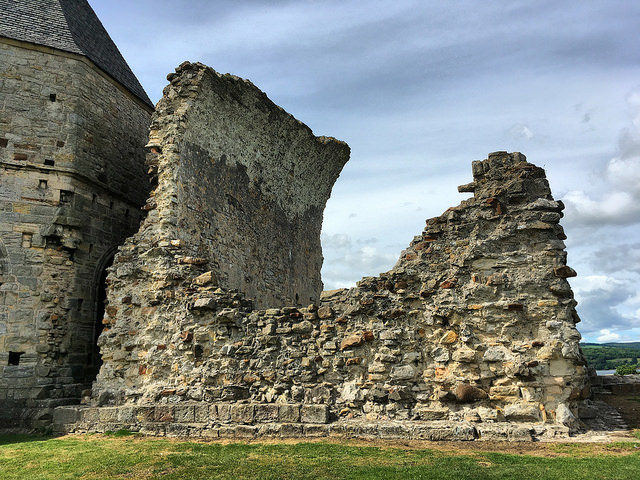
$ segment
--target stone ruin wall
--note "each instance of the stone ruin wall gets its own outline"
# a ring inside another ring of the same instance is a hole
[[[520,440],[567,435],[579,427],[578,406],[589,394],[586,364],[578,345],[576,303],[566,278],[576,274],[566,263],[561,203],[553,200],[543,169],[529,163],[521,153],[496,152],[473,164],[473,182],[458,188],[474,196],[431,220],[403,253],[393,269],[376,277],[365,277],[355,288],[324,292],[319,302],[303,307],[275,302],[259,310],[241,289],[233,289],[214,258],[206,262],[202,239],[180,225],[185,208],[180,198],[190,198],[204,224],[230,220],[214,209],[207,211],[196,194],[186,194],[182,180],[208,156],[186,142],[182,147],[165,139],[200,139],[219,118],[189,111],[196,106],[168,107],[208,99],[205,90],[223,93],[216,100],[232,119],[262,111],[263,103],[238,102],[227,82],[251,91],[247,98],[261,98],[254,87],[235,78],[218,75],[199,65],[183,64],[171,80],[153,124],[150,146],[156,152],[150,161],[158,166],[159,184],[148,203],[151,213],[139,232],[120,249],[111,272],[105,328],[99,342],[104,363],[86,406],[56,409],[56,424],[62,431],[98,431],[128,429],[157,434],[225,437],[345,435],[388,438],[393,437],[439,440],[503,439]],[[226,173],[231,161],[220,162],[214,137],[204,151],[213,153],[211,175],[250,175],[251,165]],[[219,197],[202,174],[187,191]],[[259,151],[269,151],[280,137],[266,136]],[[239,146],[235,158],[248,157]]]
[[[473,182],[458,188],[474,196],[430,220],[389,272],[360,280],[356,288],[325,292],[319,302],[301,308],[278,300],[257,311],[240,285],[230,283],[214,257],[208,257],[201,238],[180,225],[188,218],[180,198],[191,198],[202,223],[211,220],[212,230],[238,226],[232,210],[204,210],[220,199],[203,204],[195,192],[221,197],[210,189],[215,179],[188,177],[208,155],[214,166],[207,175],[252,177],[250,163],[228,171],[234,157],[215,146],[220,118],[204,114],[213,104],[188,112],[214,92],[223,93],[215,100],[231,119],[274,121],[262,115],[264,102],[249,104],[225,93],[248,90],[246,98],[264,98],[253,87],[233,77],[220,76],[199,65],[184,64],[173,76],[152,128],[151,146],[158,166],[159,184],[148,203],[151,213],[139,232],[121,248],[111,272],[105,331],[99,341],[104,363],[87,406],[57,409],[57,426],[65,431],[101,431],[127,428],[155,434],[218,436],[256,436],[345,435],[439,439],[527,439],[565,435],[579,427],[577,412],[580,401],[590,395],[586,364],[579,347],[575,301],[566,278],[576,274],[567,264],[563,231],[559,223],[564,205],[553,200],[543,169],[529,163],[521,153],[495,152],[486,160],[473,163]],[[191,138],[202,146],[211,121],[214,134],[207,147],[179,146],[166,139]],[[258,151],[270,151],[280,138],[266,135]],[[304,128],[276,110],[284,129]],[[258,146],[244,145],[235,150],[235,158],[248,158],[243,148],[255,153]],[[261,191],[252,207],[273,199]],[[181,183],[186,175],[194,184],[187,188]]]
[[[248,81],[231,75],[221,75],[204,65],[185,62],[173,73],[152,121],[149,144],[152,151],[150,163],[157,176],[158,184],[147,204],[149,215],[134,242],[157,246],[171,244],[178,247],[182,262],[193,262],[212,272],[221,286],[241,291],[258,306],[281,305],[304,305],[319,301],[322,285],[320,273],[322,262],[320,239],[323,211],[334,183],[349,157],[349,146],[332,138],[314,136],[310,129],[270,101],[267,96]]]
[[[149,187],[144,165],[150,110],[83,57],[0,38],[0,427],[42,427],[50,424],[54,407],[80,401],[83,390],[90,389],[99,359],[96,344],[99,272],[117,246],[136,231]]]

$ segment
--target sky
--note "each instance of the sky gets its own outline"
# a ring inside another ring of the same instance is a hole
[[[413,236],[421,234],[425,219],[438,215],[465,198],[455,187],[471,181],[471,162],[497,150],[521,151],[529,161],[545,168],[555,197],[567,205],[562,223],[567,234],[568,262],[579,274],[571,280],[582,321],[577,327],[587,342],[640,341],[640,34],[640,1],[553,1],[329,0],[307,1],[217,0],[89,0],[154,103],[161,97],[167,74],[184,60],[199,61],[222,73],[231,73],[251,80],[277,104],[311,127],[316,135],[329,135],[348,142],[352,155],[335,186],[324,215],[322,241],[325,260],[322,273],[325,289],[353,286],[359,278],[389,270]]]

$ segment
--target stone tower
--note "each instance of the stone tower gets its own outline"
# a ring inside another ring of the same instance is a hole
[[[144,169],[144,151],[153,105],[86,0],[0,0],[0,428],[48,425],[53,406],[76,403],[94,379],[100,362],[96,342],[102,327],[105,274],[117,246],[137,230],[149,188]]]

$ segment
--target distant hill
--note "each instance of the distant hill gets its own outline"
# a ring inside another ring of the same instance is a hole
[[[632,348],[640,348],[640,342],[617,342],[603,343],[599,343],[581,342],[579,346],[604,346],[609,347]]]
[[[580,345],[590,366],[598,370],[611,370],[620,365],[627,364],[635,365],[640,363],[640,342],[627,342],[591,343],[585,342]]]

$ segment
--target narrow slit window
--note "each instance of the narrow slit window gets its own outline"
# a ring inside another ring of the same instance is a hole
[[[71,203],[73,196],[73,192],[64,190],[60,190],[60,202],[63,203]]]
[[[44,165],[49,166],[55,166],[55,161],[51,159],[45,159],[44,161]]]
[[[53,93],[49,95],[49,99],[51,102],[55,102],[57,98],[57,95],[54,93]]]
[[[20,359],[24,352],[11,352],[10,350],[9,354],[8,365],[11,365],[16,366],[20,364]]]
[[[48,184],[47,180],[41,179],[40,181],[39,179],[39,184],[38,188],[41,189],[46,189],[48,188]]]

